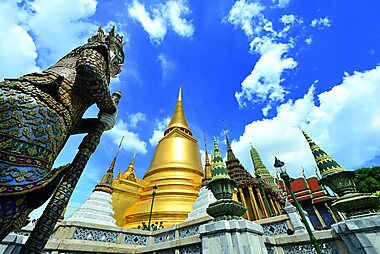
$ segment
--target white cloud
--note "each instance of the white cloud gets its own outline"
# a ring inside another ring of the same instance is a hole
[[[168,59],[168,58],[165,54],[161,53],[158,57],[158,60],[160,64],[162,72],[162,81],[165,82],[168,78],[171,71],[175,70],[176,67],[175,66],[174,62]]]
[[[234,25],[236,27],[240,27],[244,31],[246,35],[250,37],[254,35],[255,34],[254,25],[255,27],[255,22],[253,18],[262,16],[261,12],[266,8],[260,4],[256,2],[252,3],[248,3],[244,0],[237,0],[230,11],[228,16],[227,21]]]
[[[0,45],[0,59],[3,59],[0,63],[0,80],[3,80],[4,78],[17,77],[23,74],[31,72],[39,71],[39,68],[36,66],[37,52],[36,46],[32,38],[28,33],[28,31],[23,25],[26,21],[27,17],[27,13],[25,9],[20,8],[17,1],[2,1],[0,4],[0,15],[1,19],[0,26],[0,38],[2,38]]]
[[[269,109],[270,111],[272,109],[272,105],[268,104],[267,103],[266,108],[265,106],[262,110],[263,115],[266,117],[268,116]]]
[[[284,8],[289,4],[290,0],[278,0],[278,5],[276,5],[280,8]],[[273,1],[276,2],[275,0]]]
[[[262,12],[266,8],[257,2],[249,3],[244,0],[240,0],[234,4],[229,13],[227,21],[236,27],[240,27],[251,40],[250,45],[250,53],[259,55],[259,58],[250,74],[245,78],[241,84],[241,90],[234,93],[240,107],[246,107],[248,102],[255,104],[265,103],[262,111],[264,116],[267,116],[269,112],[277,102],[282,102],[287,92],[281,83],[284,81],[283,74],[286,70],[294,69],[297,65],[296,60],[288,55],[290,49],[294,47],[295,39],[288,36],[290,29],[297,24],[303,23],[302,18],[298,18],[292,14],[282,16],[279,21],[285,26],[280,30],[275,30],[273,26],[273,22],[267,19]],[[279,1],[284,4],[289,1]]]
[[[315,163],[307,143],[300,132],[300,128],[304,129],[318,145],[334,158],[344,167],[350,169],[358,167],[369,161],[380,153],[380,122],[379,118],[380,110],[380,101],[377,96],[380,92],[380,65],[373,70],[362,72],[355,72],[350,76],[345,76],[342,83],[325,92],[318,95],[319,104],[315,102],[314,97],[315,90],[313,85],[304,97],[295,101],[290,100],[278,107],[277,116],[272,119],[257,120],[247,125],[243,134],[238,141],[232,141],[232,147],[236,154],[246,167],[253,168],[249,153],[249,143],[252,142],[259,152],[264,162],[269,169],[273,169],[274,155],[286,162],[287,168],[292,176],[299,176],[301,166],[305,167],[308,175],[313,174]]]
[[[87,37],[96,31],[96,25],[85,21],[85,19],[95,13],[97,3],[96,0],[68,0],[62,1],[37,0],[35,1],[2,1],[0,4],[0,15],[2,18],[0,25],[0,34],[2,41],[0,48],[0,57],[5,60],[0,63],[0,68],[1,78],[8,77],[16,77],[29,72],[40,71],[40,67],[44,69],[59,59],[66,54],[76,46],[86,42]]]
[[[122,149],[125,149],[126,151],[139,153],[145,154],[147,151],[146,146],[146,142],[142,141],[136,133],[131,132],[126,128],[128,127],[126,123],[121,120],[119,120],[115,127],[109,131],[105,133],[110,136],[113,140],[114,144],[119,145],[120,142],[122,137],[124,136],[124,141],[122,145]]]
[[[331,26],[331,21],[327,18],[329,17],[325,17],[323,18],[316,19],[318,18],[316,18],[312,20],[310,24],[313,27],[317,27],[315,28],[321,29],[326,28]]]
[[[190,37],[193,35],[194,31],[194,27],[191,22],[183,18],[180,17],[183,15],[190,14],[191,12],[190,10],[183,1],[169,0],[163,8],[163,14],[165,18],[169,21],[174,31],[178,34],[183,37]]]
[[[171,119],[168,117],[166,117],[160,120],[158,119],[155,120],[155,129],[153,132],[152,136],[149,140],[149,142],[151,145],[152,146],[156,146],[159,140],[163,137],[165,129],[166,129],[169,124]]]
[[[259,59],[256,63],[250,75],[247,76],[241,84],[242,88],[242,92],[236,92],[235,95],[240,107],[247,106],[246,101],[260,102],[264,101],[268,101],[268,103],[279,101],[280,102],[284,100],[284,95],[288,92],[279,84],[284,80],[280,78],[285,69],[292,69],[297,66],[297,62],[292,58],[285,55],[289,48],[288,44],[279,43],[275,43],[268,38],[262,38],[256,37],[251,43],[251,49],[261,55]]]
[[[166,27],[165,22],[158,9],[154,8],[152,10],[152,16],[145,10],[145,6],[138,1],[134,0],[132,5],[128,9],[129,14],[131,18],[140,22],[144,29],[150,36],[151,40],[158,43],[162,41],[165,36],[167,32],[167,28]]]
[[[182,15],[190,14],[191,12],[187,5],[186,1],[180,0],[168,0],[165,4],[161,4],[151,8],[151,14],[145,9],[145,5],[136,0],[134,0],[132,4],[128,9],[129,14],[133,20],[140,22],[144,29],[149,35],[152,42],[159,44],[164,38],[166,34],[169,26],[175,32],[179,35],[183,37],[191,37],[194,32],[194,27],[190,21],[182,17]]]
[[[32,32],[38,46],[39,58],[42,67],[46,67],[69,52],[75,47],[85,43],[90,35],[96,34],[97,26],[94,24],[86,21],[86,19],[95,13],[97,5],[97,0],[64,0],[58,1],[42,0],[30,1],[28,27]]]
[[[296,19],[295,15],[291,14],[289,15],[283,15],[280,19],[281,22],[285,25],[293,25],[295,23]]]
[[[136,127],[139,122],[146,121],[146,115],[144,113],[138,112],[136,113],[132,113],[128,115],[129,121],[128,127],[134,127],[132,128]]]
[[[310,38],[305,39],[305,42],[309,45],[311,45],[312,41],[313,41],[312,38],[308,37]]]

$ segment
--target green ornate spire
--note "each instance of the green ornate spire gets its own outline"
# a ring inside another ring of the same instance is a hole
[[[250,144],[250,153],[254,168],[255,175],[260,177],[275,191],[280,191],[280,190],[274,178],[266,167],[262,161],[260,156],[257,150],[253,147],[251,143]]]
[[[355,172],[353,171],[344,170],[339,164],[323,151],[320,147],[316,145],[306,133],[301,131],[308,142],[322,177],[319,180],[320,183],[329,187],[339,196],[332,204],[332,207],[338,211],[345,213],[348,218],[355,218],[377,214],[378,207],[380,206],[380,197],[372,196],[368,193],[361,193],[357,191],[355,184]]]
[[[314,142],[303,130],[302,132],[310,147],[311,151],[313,155],[318,168],[322,177],[333,174],[342,171],[346,170],[340,166],[335,160],[326,153],[317,145]]]
[[[212,171],[212,180],[207,184],[207,188],[211,190],[217,201],[210,204],[206,211],[208,214],[214,218],[214,221],[225,220],[237,220],[241,219],[241,216],[245,213],[246,209],[241,203],[232,199],[234,188],[237,187],[237,182],[229,177],[228,172],[225,166],[219,150],[217,142],[214,136],[214,155]]]
[[[251,143],[250,144],[250,153],[254,168],[255,175],[259,175],[260,176],[264,179],[267,178],[273,178],[270,173],[266,167],[263,163],[259,154],[255,148],[253,147]]]
[[[230,178],[228,174],[228,172],[226,168],[220,153],[217,142],[216,137],[214,137],[214,154],[212,170],[212,179],[226,178]]]

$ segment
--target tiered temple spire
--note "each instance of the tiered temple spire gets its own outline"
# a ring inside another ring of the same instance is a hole
[[[116,226],[115,221],[117,221],[113,218],[114,212],[112,204],[112,197],[113,189],[112,185],[113,179],[113,173],[116,162],[123,140],[123,137],[120,143],[116,154],[109,168],[101,180],[96,186],[93,191],[93,192],[89,197],[67,220],[68,221],[85,222],[103,225]]]
[[[216,137],[214,137],[214,161],[212,173],[212,180],[207,184],[207,188],[212,191],[213,194],[217,201],[210,204],[207,209],[207,213],[214,218],[214,221],[240,219],[247,209],[239,202],[232,199],[235,187],[237,187],[237,182],[229,177],[227,168],[225,166],[219,150],[217,142]]]
[[[219,150],[217,142],[216,137],[214,137],[214,160],[213,158],[214,163],[212,169],[212,179],[225,178],[230,178],[228,174],[228,172],[225,166]]]
[[[264,182],[260,185],[256,178],[253,177],[241,164],[238,158],[234,154],[230,145],[228,138],[227,131],[225,131],[227,150],[227,159],[226,164],[230,178],[238,182],[236,197],[236,199],[243,203],[244,206],[247,207],[247,211],[244,217],[249,220],[254,220],[266,218],[270,216],[270,210],[274,211],[275,214],[281,214],[279,205],[277,195],[268,184]],[[270,208],[264,202],[265,199],[268,200]],[[264,187],[263,191],[260,191],[260,187]]]
[[[257,150],[253,147],[251,143],[250,144],[250,153],[254,168],[255,175],[260,177],[275,191],[280,191],[280,190],[274,178],[264,164]]]
[[[230,160],[235,160],[236,158],[232,150],[228,137],[226,127],[224,130],[226,142],[227,150],[227,160],[232,161]]]
[[[341,212],[345,213],[348,218],[354,218],[376,214],[378,207],[380,204],[380,197],[372,196],[369,194],[363,193],[359,193],[356,187],[354,179],[355,179],[355,171],[348,171],[343,168],[333,159],[311,140],[311,139],[303,130],[302,132],[308,143],[312,152],[321,175],[319,182],[331,188],[339,197],[333,202],[332,207]]]
[[[316,162],[318,168],[322,177],[342,171],[346,170],[340,166],[336,161],[325,152],[317,145],[315,143],[306,133],[306,132],[302,131],[303,134],[309,145]]]
[[[204,132],[205,154],[205,159],[204,174],[203,185],[208,184],[206,183],[212,179],[211,172],[212,174],[212,167],[209,158],[207,147],[206,139],[206,135]]]
[[[99,183],[100,184],[97,184],[93,191],[102,191],[107,193],[112,194],[113,190],[112,184],[113,182],[113,177],[115,164],[124,138],[124,136],[123,136],[119,145],[115,156],[109,168]]]
[[[234,154],[229,142],[228,135],[228,134],[225,128],[225,134],[227,149],[227,159],[226,164],[230,177],[236,181],[240,184],[244,184],[245,183],[254,181],[254,179],[248,171],[241,165],[240,161]]]

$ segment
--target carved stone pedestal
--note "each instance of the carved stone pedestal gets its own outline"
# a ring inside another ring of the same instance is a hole
[[[221,220],[202,225],[201,225],[199,230],[202,241],[202,254],[212,254],[216,253],[225,254],[249,254],[253,253],[258,254],[268,254],[262,238],[263,232],[262,226],[254,222],[243,220]]]

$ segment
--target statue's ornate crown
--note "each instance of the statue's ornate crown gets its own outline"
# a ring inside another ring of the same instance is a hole
[[[111,26],[113,27],[109,30],[108,35],[106,35],[101,27],[98,28],[98,33],[94,36],[89,38],[88,41],[89,42],[94,42],[105,43],[109,45],[111,47],[116,46],[120,48],[122,51],[124,43],[123,42],[123,37],[118,34],[115,34],[115,26]]]

